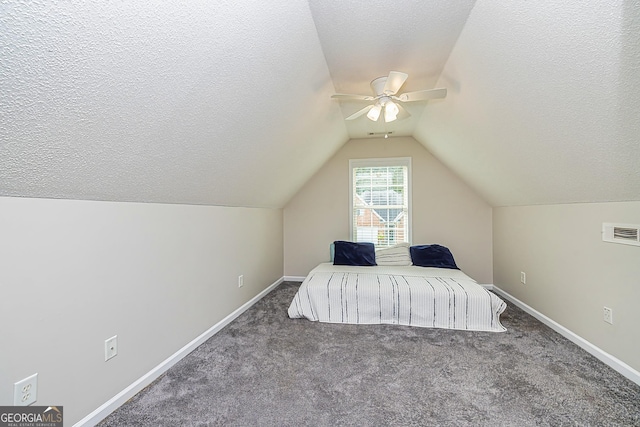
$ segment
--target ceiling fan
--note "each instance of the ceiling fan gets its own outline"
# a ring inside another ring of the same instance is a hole
[[[408,102],[425,101],[432,99],[444,98],[448,92],[446,88],[431,89],[404,93],[396,95],[409,76],[403,72],[391,71],[388,76],[379,77],[373,80],[370,85],[375,95],[371,96],[348,94],[335,94],[331,97],[340,100],[374,102],[346,118],[346,120],[353,120],[365,114],[371,121],[378,121],[382,114],[385,122],[391,122],[397,119],[401,120],[410,116],[400,103]]]

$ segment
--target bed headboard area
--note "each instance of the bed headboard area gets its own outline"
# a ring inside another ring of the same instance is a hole
[[[411,245],[405,242],[388,247],[377,248],[371,243],[362,242],[334,241],[330,246],[330,262],[336,265],[371,266],[378,265],[406,266],[410,265],[441,268],[459,269],[452,254],[447,247],[437,244]]]

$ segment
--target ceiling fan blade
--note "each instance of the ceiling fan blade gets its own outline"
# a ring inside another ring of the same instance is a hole
[[[397,100],[404,102],[423,101],[433,99],[438,99],[446,97],[447,93],[447,88],[439,88],[437,89],[431,89],[419,91],[404,93],[398,96]]]
[[[402,120],[407,118],[411,116],[411,114],[401,105],[397,103],[395,104],[397,105],[399,111],[397,115],[397,120]]]
[[[347,117],[345,120],[353,120],[367,113],[374,105],[369,105],[367,106],[353,114]]]
[[[404,73],[395,71],[391,71],[388,77],[384,87],[383,92],[388,95],[393,95],[397,93],[403,85],[407,79],[408,75]]]
[[[364,101],[370,101],[374,100],[374,97],[370,96],[361,95],[353,94],[343,94],[339,93],[331,96],[331,98],[342,100]]]

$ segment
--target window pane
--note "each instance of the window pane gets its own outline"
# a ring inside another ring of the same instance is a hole
[[[388,246],[409,240],[408,225],[408,166],[401,165],[399,166],[371,166],[353,167],[352,173],[353,178],[352,199],[353,212],[352,239],[356,241],[372,242],[378,246]],[[405,159],[403,163],[408,163]]]

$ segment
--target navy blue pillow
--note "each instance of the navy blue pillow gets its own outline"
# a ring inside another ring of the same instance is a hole
[[[359,243],[343,241],[334,241],[334,265],[368,266],[375,266],[375,248],[373,243]]]
[[[433,267],[454,269],[458,269],[452,254],[448,248],[437,244],[433,244],[431,245],[425,245],[411,246],[410,249],[411,258],[414,265],[426,267]]]

